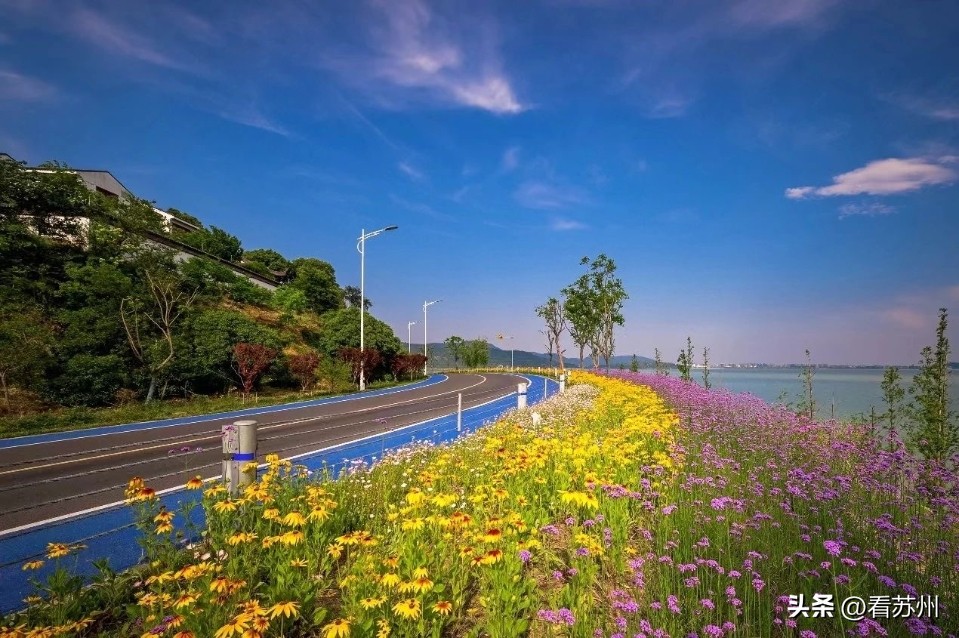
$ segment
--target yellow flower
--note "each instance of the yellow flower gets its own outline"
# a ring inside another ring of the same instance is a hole
[[[195,638],[195,634],[193,632],[186,630],[176,633],[172,638]]]
[[[502,531],[497,528],[489,529],[482,535],[481,540],[488,543],[493,543],[499,540],[502,536]]]
[[[198,597],[196,594],[189,592],[181,594],[175,601],[173,605],[175,609],[180,609],[191,605],[197,601]]]
[[[419,567],[413,570],[412,575],[415,578],[424,578],[429,575],[427,569],[424,567]]]
[[[161,535],[173,531],[173,526],[169,523],[162,523],[156,527],[155,532],[156,535]]]
[[[240,532],[235,534],[234,534],[227,538],[227,543],[232,546],[236,546],[240,544],[249,542],[257,538],[257,535],[254,533]]]
[[[230,584],[230,580],[226,577],[222,576],[218,576],[211,582],[210,587],[210,591],[216,593],[224,593],[229,590]]]
[[[421,608],[420,603],[417,599],[411,598],[409,599],[401,600],[392,607],[395,613],[404,618],[412,620],[416,620],[421,615]]]
[[[327,549],[327,553],[335,560],[340,558],[342,554],[343,550],[343,546],[339,544],[335,543],[331,543]]]
[[[271,619],[274,619],[281,615],[294,618],[298,616],[299,612],[298,610],[299,604],[290,600],[289,602],[278,603],[269,608],[268,613]]]
[[[383,619],[378,619],[377,621],[378,631],[375,638],[388,638],[391,633],[391,628],[387,620]]]
[[[219,501],[214,504],[213,508],[217,513],[230,512],[237,510],[237,502],[229,499],[223,501]]]
[[[306,518],[311,521],[323,522],[329,518],[329,511],[322,507],[314,507]]]
[[[280,514],[279,510],[275,508],[269,508],[263,511],[262,517],[266,520],[274,520],[279,518]]]
[[[202,488],[203,482],[202,478],[198,475],[197,475],[187,481],[185,488],[191,490],[196,490]]]
[[[22,566],[22,570],[26,571],[29,570],[36,570],[42,567],[46,562],[42,560],[35,560],[27,562]]]
[[[404,531],[415,531],[423,529],[425,526],[425,518],[415,518],[413,519],[408,519],[404,520],[401,524],[401,529]]]
[[[396,569],[399,564],[399,560],[397,556],[390,556],[382,560],[382,564],[386,567],[393,568],[391,569]]]
[[[294,559],[289,562],[292,567],[302,568],[306,568],[308,564],[306,559]]]
[[[384,586],[388,588],[394,587],[400,583],[400,577],[395,573],[389,572],[391,573],[384,574],[380,579],[380,583]]]
[[[434,612],[445,617],[451,613],[453,607],[451,602],[443,600],[438,602],[434,604],[432,608]]]
[[[60,558],[69,554],[71,550],[68,545],[61,543],[47,543],[47,558],[52,559]]]
[[[282,518],[282,523],[290,527],[300,527],[306,524],[306,519],[299,511],[292,511]]]
[[[172,521],[174,517],[173,513],[164,508],[153,518],[153,522],[158,523],[168,523]]]
[[[479,562],[484,565],[491,565],[497,562],[502,558],[503,554],[502,550],[496,549],[492,549],[480,558]]]
[[[350,624],[347,619],[339,618],[322,627],[324,638],[347,638],[350,634]]]
[[[567,492],[562,490],[560,498],[563,503],[573,504],[577,506],[595,510],[599,508],[598,500],[594,494],[580,491]]]
[[[291,546],[299,544],[304,538],[304,536],[302,532],[298,530],[294,530],[280,535],[279,541],[285,545]]]
[[[221,627],[215,634],[215,638],[228,638],[235,634],[242,635],[249,625],[250,617],[245,614],[239,614],[232,619],[226,624]]]
[[[382,605],[386,601],[385,597],[368,597],[360,600],[360,605],[365,609],[371,609],[376,608]]]

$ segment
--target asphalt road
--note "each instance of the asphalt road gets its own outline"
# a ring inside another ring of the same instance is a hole
[[[139,476],[157,490],[183,485],[187,479],[198,474],[204,477],[219,475],[222,457],[221,426],[237,419],[223,418],[188,424],[43,443],[0,450],[0,532],[123,500],[126,483],[133,476]],[[258,460],[273,451],[285,458],[448,414],[456,409],[458,392],[463,394],[463,409],[487,402],[515,391],[522,378],[507,374],[459,374],[437,384],[381,396],[367,397],[258,415]]]

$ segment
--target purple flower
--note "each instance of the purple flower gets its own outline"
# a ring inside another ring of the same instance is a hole
[[[669,595],[667,598],[667,603],[669,611],[675,614],[679,614],[681,610],[678,603],[678,598],[674,595]]]
[[[762,579],[758,578],[754,578],[752,582],[753,586],[758,593],[765,587],[765,583]]]
[[[705,608],[710,610],[714,610],[715,606],[714,602],[710,599],[701,599],[700,602],[701,606]]]
[[[799,638],[817,638],[817,636],[813,631],[809,630],[804,630],[799,633]]]
[[[892,588],[896,588],[896,583],[893,579],[888,576],[884,575],[880,575],[878,578],[879,582],[887,587]]]
[[[525,564],[528,563],[531,557],[531,553],[527,550],[522,550],[519,552],[519,556],[520,560]]]
[[[590,555],[588,549],[584,547],[579,547],[581,548],[576,549],[575,554],[580,557],[585,557]]]
[[[828,540],[824,541],[823,545],[827,552],[832,556],[840,556],[842,548],[840,543],[832,540]]]
[[[697,576],[693,576],[688,578],[684,579],[684,585],[688,588],[692,588],[696,587],[700,584],[700,580]]]
[[[721,638],[724,634],[723,629],[716,625],[711,624],[703,627],[703,632],[704,636],[711,638]]]

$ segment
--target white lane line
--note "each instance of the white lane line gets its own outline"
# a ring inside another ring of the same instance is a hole
[[[166,444],[144,447],[140,446],[131,449],[107,453],[95,456],[86,456],[38,465],[32,465],[15,469],[0,471],[0,476],[40,470],[64,465],[97,460],[147,451],[156,449],[169,448],[171,444]],[[357,414],[395,407],[400,405],[438,398],[452,393],[465,391],[481,385],[487,381],[486,377],[479,375],[482,380],[472,385],[456,390],[444,392],[416,399],[409,399],[379,406],[358,409],[350,412],[327,415],[319,415],[312,417],[307,417],[294,423],[301,423],[313,420],[327,419],[348,414]],[[176,443],[181,446],[185,444],[206,441],[220,437],[216,433]],[[291,422],[261,426],[260,431],[282,427],[291,424]]]
[[[58,516],[0,531],[0,538],[45,525],[69,520],[127,504],[125,500],[94,507]],[[283,460],[293,460],[330,451],[343,446],[350,445],[378,437],[388,435],[455,414],[455,412],[443,415],[360,438],[288,457]],[[516,393],[516,391],[509,391],[503,395],[472,407],[468,410],[474,410],[503,399]],[[172,492],[185,490],[184,486],[181,485],[156,491],[158,497]],[[215,476],[202,479],[204,483],[221,480],[222,476]],[[484,380],[479,383],[487,382],[485,375],[478,375]],[[266,467],[267,463],[262,463],[257,467],[262,468]]]
[[[0,446],[0,451],[38,445],[121,434],[125,434],[186,425],[191,425],[218,420],[235,418],[240,419],[258,415],[340,403],[383,396],[439,385],[449,380],[449,375],[443,374],[444,379],[432,384],[408,386],[384,391],[378,394],[361,396],[352,395],[326,400],[320,399],[321,403],[310,405],[303,405],[304,401],[279,407],[267,408],[241,415],[228,416],[231,413],[204,415],[200,418],[194,420],[170,424],[163,424],[147,427],[137,427],[127,430],[94,433],[60,439],[54,439],[4,446]],[[23,435],[18,437],[10,437],[3,441],[14,441],[18,439],[45,435]],[[111,426],[102,426],[102,428],[120,428],[129,425],[139,425],[138,422],[133,424],[119,424]],[[78,430],[71,430],[63,432],[49,433],[50,435],[63,434],[72,434]],[[153,421],[139,422],[145,424]]]

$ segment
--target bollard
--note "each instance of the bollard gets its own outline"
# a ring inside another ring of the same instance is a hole
[[[565,393],[566,385],[566,373],[560,373],[559,378],[559,394]]]
[[[519,383],[518,386],[517,404],[517,408],[521,410],[527,407],[527,383]]]
[[[462,431],[462,393],[458,393],[457,410],[457,431],[458,433]]]
[[[232,424],[224,424],[221,429],[222,441],[222,479],[228,490],[231,495],[236,495],[239,478],[238,463],[234,460],[235,454],[239,452],[239,434],[236,425]]]
[[[240,471],[238,485],[243,486],[253,483],[256,479],[256,469],[242,472],[242,468],[249,463],[255,463],[258,445],[257,436],[257,421],[253,420],[241,420],[234,423],[237,428],[239,435],[239,448],[234,458]]]

